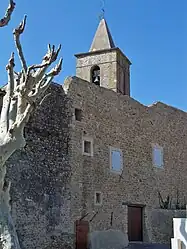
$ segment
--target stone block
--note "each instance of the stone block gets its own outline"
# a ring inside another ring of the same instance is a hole
[[[91,233],[90,236],[89,245],[89,249],[123,249],[127,247],[129,243],[127,234],[125,234],[118,230],[114,230],[110,229],[111,230],[101,231],[96,231]]]

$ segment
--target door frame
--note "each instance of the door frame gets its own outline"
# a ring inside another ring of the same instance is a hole
[[[134,207],[141,208],[141,240],[139,241],[129,241],[133,243],[143,242],[144,240],[144,209],[146,205],[144,204],[134,204],[128,203],[127,206],[127,211],[129,207]],[[127,220],[128,218],[127,223],[128,221],[127,225],[129,222],[129,215],[128,215],[127,216]],[[127,213],[128,214],[128,211]]]

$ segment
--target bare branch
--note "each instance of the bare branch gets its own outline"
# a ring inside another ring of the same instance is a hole
[[[0,21],[0,27],[4,27],[4,26],[8,25],[9,22],[11,18],[12,12],[13,12],[15,7],[15,2],[14,4],[13,0],[10,0],[10,2],[5,14],[5,15]]]
[[[40,84],[41,89],[43,87],[45,87],[46,81],[48,78],[52,78],[51,81],[54,77],[54,76],[58,75],[60,72],[62,68],[62,61],[63,63],[62,57],[59,61],[59,62],[55,67],[51,69],[51,71],[44,76],[41,81],[41,83],[45,83],[44,84]]]
[[[34,65],[30,67],[27,71],[27,84],[22,84],[22,88],[20,92],[19,93],[18,102],[17,113],[17,117],[16,122],[18,126],[24,126],[28,120],[31,112],[36,108],[35,104],[37,100],[41,98],[41,96],[48,88],[54,77],[55,76],[60,73],[62,66],[62,59],[60,59],[59,63],[53,68],[52,68],[50,72],[45,75],[39,82],[36,80],[38,75],[34,77],[35,76],[31,75],[31,71],[37,68],[42,68],[47,66],[45,65]],[[24,90],[24,87],[31,85],[33,86],[30,92],[28,92],[28,88],[25,89],[26,90],[22,92],[22,90]],[[44,97],[41,102],[46,98]]]
[[[64,59],[60,58],[59,63],[52,69],[48,75],[49,76],[50,75],[55,76],[59,74],[62,68],[62,64],[63,60]]]
[[[48,63],[44,63],[46,64],[35,64],[29,67],[29,71],[34,70],[35,72],[36,69],[40,69],[48,66]]]
[[[8,115],[8,119],[7,121],[8,125],[7,129],[9,129],[10,125],[11,124],[13,120],[12,119],[12,114],[10,117],[10,110],[13,94],[15,86],[15,82],[14,67],[15,66],[14,61],[14,54],[13,52],[9,61],[9,63],[6,68],[8,72],[8,84],[7,95],[9,91],[9,100]]]
[[[33,101],[34,101],[41,96],[42,93],[46,91],[52,81],[54,77],[55,76],[59,74],[61,70],[62,66],[62,57],[59,61],[59,62],[55,67],[51,69],[51,71],[44,76],[41,80],[41,81],[36,84],[34,91],[34,93],[32,93],[28,96],[31,97]]]
[[[9,63],[7,64],[6,69],[8,73],[8,83],[6,89],[6,94],[3,99],[3,105],[1,113],[1,120],[0,118],[1,125],[1,129],[3,129],[3,132],[0,133],[6,133],[8,131],[9,127],[9,110],[14,87],[14,65],[15,67],[14,60],[14,53],[12,53],[10,59],[9,58]]]
[[[55,47],[53,44],[52,49],[50,44],[49,43],[48,47],[48,51],[44,57],[43,58],[41,65],[45,65],[45,66],[40,68],[35,72],[35,76],[38,82],[42,79],[46,72],[49,66],[55,61],[56,61],[56,60],[61,49],[61,45],[60,44],[56,51],[55,52]]]
[[[14,150],[21,147],[24,143],[23,129],[29,118],[31,113],[36,107],[37,105],[42,103],[45,100],[46,96],[41,100],[54,77],[60,73],[62,66],[62,59],[60,59],[59,63],[47,73],[47,70],[52,63],[56,60],[61,48],[61,44],[55,51],[55,46],[48,46],[48,50],[41,63],[42,64],[27,67],[26,61],[24,57],[20,41],[20,35],[24,32],[26,21],[26,16],[19,26],[19,27],[14,30],[14,37],[16,46],[20,60],[22,65],[22,69],[20,73],[14,72],[14,53],[11,57],[7,66],[8,79],[8,83],[6,87],[6,92],[5,96],[3,100],[3,106],[1,114],[0,125],[0,139],[3,140],[6,136],[10,139],[18,137],[19,139],[13,141],[18,141],[20,142],[15,142],[17,147],[13,146]],[[13,154],[13,150],[9,153],[9,155]]]
[[[41,106],[47,97],[48,98],[51,94],[52,93],[47,93],[49,94],[45,95],[39,103],[39,106]]]
[[[20,60],[22,67],[24,71],[25,74],[27,71],[27,66],[24,56],[22,48],[20,41],[20,36],[24,31],[26,23],[27,15],[26,17],[25,15],[23,20],[18,27],[19,28],[14,29],[13,34],[14,34],[14,38],[17,50]]]
[[[10,91],[10,97],[12,96],[14,87],[14,65],[15,67],[14,58],[14,53],[12,53],[10,58],[9,61],[8,66],[7,64],[6,69],[8,72],[8,79],[7,92]]]
[[[61,48],[61,44],[58,48],[56,52],[55,50],[55,46],[52,46],[52,50],[50,45],[48,45],[48,51],[41,64],[35,64],[29,67],[27,71],[25,83],[25,88],[27,91],[28,95],[34,95],[28,93],[34,88],[39,88],[38,85],[41,86],[44,81],[45,83],[45,79],[52,76],[54,77],[56,75],[61,71],[62,63],[62,59],[60,60],[58,64],[50,73],[45,75],[45,73],[50,65],[51,65],[53,61],[57,56],[58,55]],[[52,53],[50,58],[49,60],[45,59],[48,57],[49,51]],[[34,73],[31,72],[34,71]],[[43,80],[43,82],[40,81]],[[51,82],[50,80],[49,84]],[[39,70],[36,70],[37,69]]]
[[[22,74],[20,73],[18,74],[17,74],[14,80],[14,92],[12,96],[11,97],[11,101],[9,111],[9,130],[13,128],[11,127],[15,124],[17,112],[17,106],[18,98],[16,94],[16,90],[18,86],[20,83],[21,78]]]
[[[49,43],[48,47],[48,51],[46,55],[44,56],[43,60],[47,62],[47,61],[51,64],[52,62],[53,64],[54,60],[55,62],[61,49],[61,43],[59,46],[56,52],[55,50],[55,46],[53,44],[52,49],[50,44]]]

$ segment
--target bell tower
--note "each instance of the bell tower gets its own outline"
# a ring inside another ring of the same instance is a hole
[[[114,42],[108,27],[106,20],[103,18],[100,22],[91,45],[89,52],[85,53],[77,54],[75,55],[77,59],[76,72],[76,76],[90,82],[90,83],[95,84],[102,87],[107,88],[120,93],[124,95],[130,95],[130,67],[131,63],[129,60],[118,47],[115,46]]]

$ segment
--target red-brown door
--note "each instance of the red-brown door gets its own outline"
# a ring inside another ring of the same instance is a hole
[[[88,245],[88,237],[89,229],[89,225],[88,221],[76,221],[76,249],[87,249]]]
[[[133,206],[129,206],[128,209],[128,235],[129,241],[142,241],[142,208],[140,207]]]

